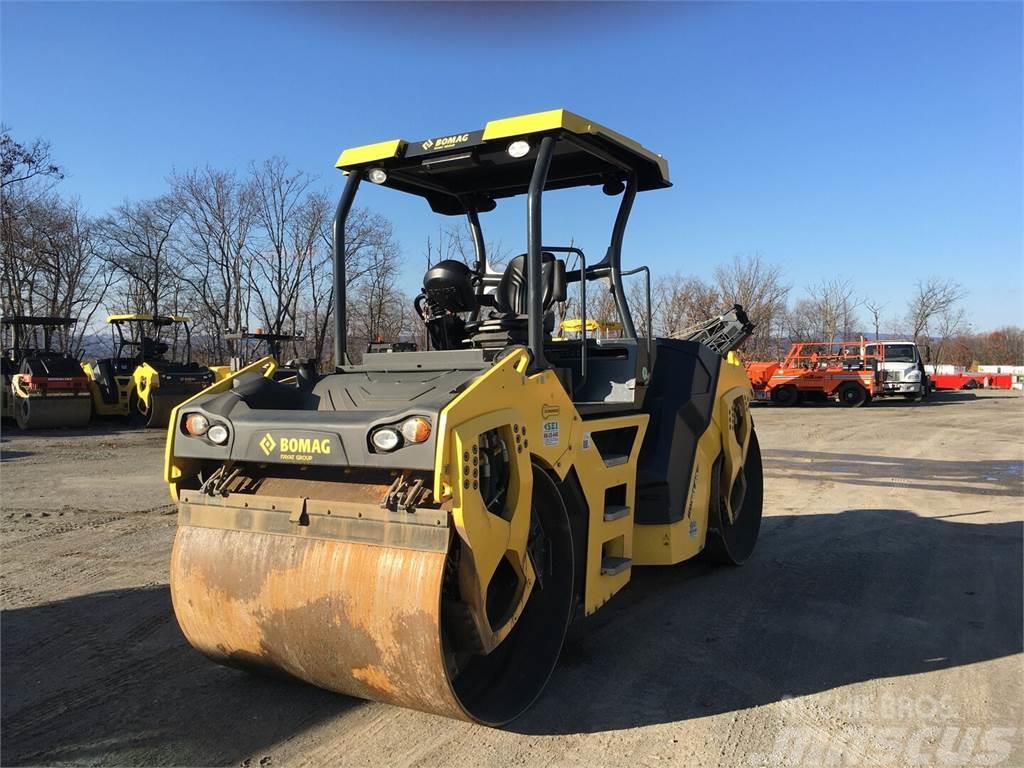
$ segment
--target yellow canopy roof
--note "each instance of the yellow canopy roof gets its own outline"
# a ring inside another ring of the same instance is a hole
[[[346,172],[367,172],[370,167],[380,171],[372,182],[425,197],[435,211],[448,214],[463,213],[466,198],[476,198],[480,210],[491,210],[483,202],[527,193],[541,137],[554,136],[557,142],[545,189],[598,185],[629,174],[636,177],[638,191],[671,187],[667,160],[634,140],[563,108],[489,121],[484,128],[414,141],[396,139],[345,149],[335,165]],[[515,155],[508,149],[514,144],[522,145]]]
[[[615,321],[602,322],[591,318],[586,319],[586,328],[588,332],[606,331],[622,331],[622,323]],[[561,331],[567,333],[580,333],[582,328],[582,321],[578,318],[571,318],[561,322],[560,327]]]

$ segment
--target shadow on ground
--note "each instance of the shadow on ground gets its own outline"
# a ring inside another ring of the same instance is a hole
[[[864,407],[875,408],[884,407],[913,408],[963,404],[969,404],[985,398],[971,391],[937,391],[929,394],[927,398],[921,401],[911,401],[900,395],[881,397],[876,397]]]
[[[560,665],[538,704],[510,728],[527,734],[569,734],[621,729],[736,711],[868,680],[921,673],[1005,657],[1022,652],[1022,524],[957,522],[920,517],[909,511],[864,508],[831,515],[765,517],[757,553],[743,568],[717,568],[700,563],[666,568],[638,568],[625,591],[589,620],[573,627]]]
[[[523,735],[584,733],[670,722],[768,704],[789,695],[810,694],[861,681],[926,672],[1009,656],[1022,651],[1021,523],[954,522],[925,518],[901,510],[863,509],[834,514],[766,517],[757,554],[744,568],[713,568],[701,562],[669,568],[637,568],[627,589],[592,618],[573,627],[561,663],[537,705],[510,727]],[[92,594],[2,614],[2,764],[226,765],[241,761],[360,703],[301,684],[256,677],[213,665],[187,646],[174,621],[166,586]],[[438,720],[438,728],[466,728]]]
[[[0,765],[102,764],[107,765],[231,765],[355,705],[359,702],[293,681],[254,676],[214,665],[188,647],[174,620],[168,587],[156,587],[102,592],[31,608],[4,611],[0,616],[3,680],[0,696],[3,725],[0,742]]]
[[[35,452],[31,451],[15,450],[8,450],[5,448],[0,448],[0,462],[5,462],[28,457],[34,455]]]
[[[872,487],[900,488],[975,495],[1024,497],[1024,462],[1017,460],[988,460],[968,461],[940,460],[798,450],[773,449],[764,453],[764,465],[766,472],[784,473],[787,478],[798,480],[823,481]]]
[[[142,425],[131,424],[126,418],[109,418],[107,419],[94,419],[88,426],[81,428],[57,428],[22,430],[12,422],[3,421],[3,434],[5,443],[9,440],[16,441],[21,438],[102,436],[107,435],[114,435],[132,432],[151,432],[155,434],[165,433],[165,428],[148,430]]]
[[[882,407],[899,408],[916,408],[952,405],[966,405],[980,400],[991,399],[992,395],[979,395],[972,391],[944,391],[931,393],[927,399],[917,402],[908,400],[901,395],[875,398],[869,403],[865,403],[862,408],[878,408]],[[841,407],[834,399],[818,399],[808,396],[795,408],[819,408],[843,410],[854,410]],[[752,403],[759,408],[781,408],[771,402],[756,401]],[[995,395],[998,397],[1006,395]]]

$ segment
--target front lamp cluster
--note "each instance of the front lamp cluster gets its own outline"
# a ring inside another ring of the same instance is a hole
[[[208,418],[200,413],[194,412],[186,415],[184,422],[185,431],[192,437],[205,437],[210,441],[218,445],[225,445],[230,437],[230,432],[227,426],[219,423],[211,424]]]
[[[392,452],[408,444],[418,444],[427,441],[431,434],[431,426],[430,421],[422,417],[417,416],[409,418],[397,425],[392,425],[375,428],[370,434],[370,442],[375,450],[382,453]]]

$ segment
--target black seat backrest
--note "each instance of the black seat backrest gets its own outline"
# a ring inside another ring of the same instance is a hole
[[[108,404],[118,403],[119,396],[115,376],[126,373],[124,365],[125,361],[113,358],[94,359],[93,364],[95,379],[102,398]]]
[[[47,377],[46,376],[63,378],[84,376],[84,373],[77,359],[69,355],[61,353],[42,353],[32,357],[24,359],[21,366],[21,372],[35,376]]]
[[[141,355],[143,360],[156,359],[161,357],[167,353],[169,349],[169,345],[164,342],[144,336],[141,342]]]
[[[526,254],[521,254],[510,261],[495,291],[495,306],[499,312],[520,315],[528,314],[526,276]],[[555,302],[564,301],[566,296],[565,266],[563,261],[559,260],[550,252],[542,252],[542,264],[543,308],[546,312]]]

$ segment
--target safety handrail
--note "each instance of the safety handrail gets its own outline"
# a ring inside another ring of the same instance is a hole
[[[653,333],[652,310],[652,301],[651,286],[650,269],[645,265],[629,270],[620,272],[620,277],[627,277],[644,271],[645,276],[646,319],[646,329],[648,353],[648,367],[649,367],[653,349],[652,345]]]
[[[580,283],[580,306],[581,328],[580,332],[581,346],[581,382],[585,382],[587,377],[587,336],[586,322],[587,318],[586,309],[586,280],[579,277],[579,275],[585,275],[587,270],[585,255],[581,249],[569,246],[561,246],[555,247],[545,246],[542,250],[558,253],[570,253],[576,255],[580,260],[580,270],[573,270],[573,273],[577,273],[577,279]],[[570,273],[566,273],[566,282],[570,282]]]

